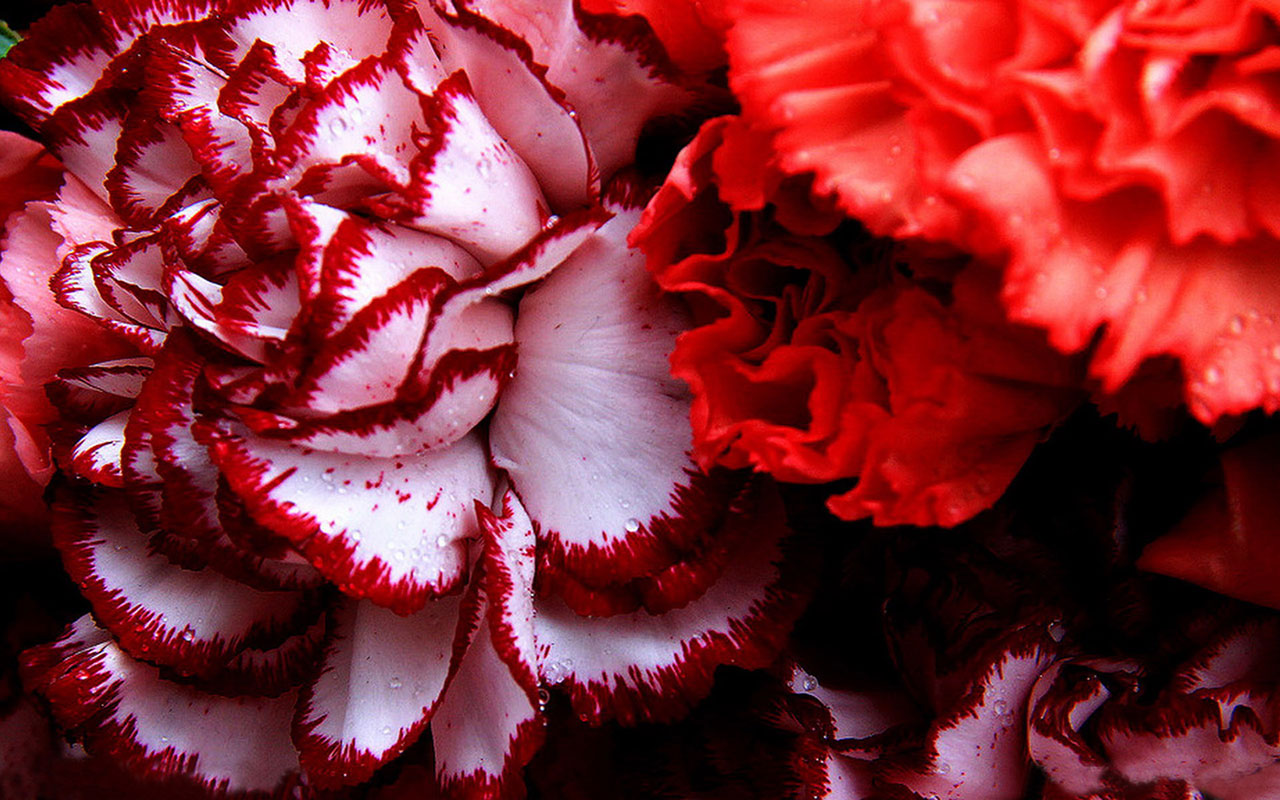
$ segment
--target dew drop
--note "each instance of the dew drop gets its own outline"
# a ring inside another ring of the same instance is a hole
[[[540,706],[544,706],[550,701],[550,694],[548,690],[544,688],[539,688],[538,693],[538,701]]]
[[[564,681],[568,677],[570,664],[563,661],[553,661],[546,664],[543,671],[543,676],[547,684],[554,686]]]
[[[392,554],[393,559],[398,562],[403,562],[406,558],[406,552],[402,549],[395,549]]]
[[[1244,319],[1239,315],[1233,315],[1229,321],[1228,325],[1228,329],[1231,334],[1237,336],[1242,335],[1244,328]]]
[[[1105,300],[1108,295],[1108,290],[1104,287],[1100,286],[1095,289],[1094,294],[1097,300]]]
[[[1140,286],[1135,289],[1134,297],[1134,301],[1139,304],[1144,303],[1148,300],[1148,293],[1145,287]]]
[[[1204,373],[1204,380],[1207,385],[1215,385],[1221,382],[1223,375],[1221,368],[1216,366],[1211,366],[1206,369]]]
[[[640,521],[634,518],[628,518],[624,524],[624,529],[630,533],[636,533],[640,528]]]
[[[1007,716],[1010,712],[1008,703],[1003,699],[998,699],[993,702],[992,709],[999,716]]]
[[[1047,154],[1049,159],[1052,161],[1059,161],[1062,157],[1062,153],[1060,149],[1055,147],[1049,149]]]
[[[181,638],[185,641],[190,642],[194,640],[195,636],[194,632],[189,628],[183,630],[181,634]]]
[[[435,542],[437,547],[440,548],[446,547],[449,543],[449,537],[443,534],[441,534],[436,538]]]
[[[817,688],[818,684],[817,679],[810,675],[806,675],[801,682],[801,687],[803,691],[808,692],[812,691]]]
[[[163,744],[167,744],[170,740],[168,736],[160,736],[159,741]]]
[[[941,775],[948,775],[951,771],[951,765],[947,762],[939,762],[934,768],[934,773]]]
[[[1280,361],[1280,343],[1275,343],[1270,349],[1270,354],[1271,358],[1275,360]]]
[[[329,132],[335,136],[339,136],[344,133],[349,129],[349,124],[345,118],[341,117],[337,117],[330,121],[328,125]]]
[[[388,687],[393,690],[398,690],[402,688],[403,684],[401,678],[397,677],[392,677],[388,682]]]
[[[381,729],[381,733],[385,736],[392,734],[392,730],[390,726],[385,726]]]

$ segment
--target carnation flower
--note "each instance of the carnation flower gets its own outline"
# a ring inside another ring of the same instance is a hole
[[[646,122],[695,108],[703,90],[670,65],[642,22],[577,11],[570,3],[466,3],[252,0],[182,4],[103,1],[54,11],[0,65],[0,88],[67,168],[58,197],[46,206],[54,235],[9,240],[6,276],[39,260],[61,264],[51,284],[58,299],[134,345],[133,356],[63,371],[51,393],[70,424],[54,530],[67,567],[93,608],[56,642],[27,652],[24,679],[48,698],[60,723],[96,748],[147,774],[187,774],[214,791],[278,793],[302,782],[329,788],[359,783],[429,730],[437,780],[446,791],[466,795],[519,793],[518,771],[538,746],[547,691],[562,691],[583,720],[667,720],[708,690],[717,664],[768,664],[795,614],[798,597],[782,571],[785,518],[769,483],[721,471],[702,473],[689,457],[688,392],[667,373],[667,354],[688,316],[676,300],[661,295],[626,242],[644,192],[625,172]]]
[[[1271,6],[1248,3],[1051,3],[1011,0],[956,4],[917,0],[808,3],[802,8],[744,0],[727,4],[735,23],[728,35],[732,82],[746,118],[769,134],[786,174],[813,173],[815,192],[831,195],[878,234],[951,241],[982,254],[1008,253],[1002,294],[1012,318],[1044,327],[1058,349],[1090,352],[1090,371],[1105,393],[1117,392],[1155,357],[1173,358],[1184,376],[1183,396],[1193,414],[1205,423],[1253,409],[1280,410],[1280,286],[1272,275],[1280,226],[1275,200],[1276,123],[1272,93],[1277,23]]]
[[[983,264],[901,248],[843,228],[832,235],[841,217],[813,203],[806,181],[784,176],[768,160],[767,139],[735,116],[709,121],[685,150],[632,236],[663,288],[687,296],[698,311],[693,329],[679,337],[672,359],[672,371],[693,389],[694,454],[704,466],[752,467],[786,481],[825,482],[858,477],[857,486],[827,502],[831,510],[845,519],[871,517],[878,524],[955,525],[994,504],[1038,441],[1080,401],[1078,367],[1049,347],[1040,331],[1007,323],[996,296],[995,273]]]

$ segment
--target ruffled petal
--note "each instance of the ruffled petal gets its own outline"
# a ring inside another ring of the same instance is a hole
[[[427,725],[456,666],[454,656],[461,596],[436,599],[415,613],[403,617],[366,601],[344,600],[333,610],[331,628],[319,675],[301,691],[294,733],[303,766],[310,778],[322,787],[364,782],[377,769],[415,741]]]
[[[24,681],[48,698],[58,721],[92,739],[95,749],[144,774],[160,777],[177,774],[192,777],[211,792],[255,793],[264,797],[285,797],[298,780],[298,760],[288,735],[295,699],[293,691],[274,697],[225,697],[165,680],[154,667],[129,659],[87,615],[71,625],[60,640],[24,653]]]
[[[335,584],[354,597],[364,597],[400,613],[411,613],[424,607],[431,598],[453,592],[465,578],[467,559],[465,541],[477,532],[473,502],[490,500],[493,490],[484,449],[477,437],[470,434],[444,450],[397,458],[369,457],[311,450],[228,429],[204,431],[214,461],[257,522],[286,538]]]
[[[301,620],[308,619],[313,609],[309,596],[299,592],[262,592],[212,571],[182,569],[151,549],[120,494],[99,491],[63,497],[55,522],[55,540],[61,550],[69,573],[83,586],[97,616],[130,654],[170,666],[186,674],[211,674],[249,644],[272,646],[296,631]]]

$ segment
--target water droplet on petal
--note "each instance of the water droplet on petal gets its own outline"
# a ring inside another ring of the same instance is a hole
[[[1204,380],[1207,385],[1215,385],[1221,382],[1223,375],[1221,368],[1217,366],[1211,366],[1204,371]]]
[[[992,707],[993,711],[999,716],[1005,716],[1010,713],[1009,704],[1003,699],[997,699],[993,702]]]
[[[1237,336],[1242,335],[1244,328],[1244,319],[1239,315],[1233,315],[1229,321],[1228,325],[1228,329],[1231,334]]]
[[[381,730],[381,732],[384,736],[391,735],[393,731],[390,726],[384,726]]]
[[[636,518],[628,518],[624,524],[625,530],[630,533],[635,533],[640,529],[641,523]]]
[[[437,547],[440,548],[446,547],[450,541],[448,536],[441,534],[436,538],[435,542]]]
[[[392,677],[388,682],[388,687],[393,690],[398,690],[402,688],[403,684],[401,678],[397,677]]]
[[[544,666],[543,673],[544,680],[549,685],[556,685],[564,681],[570,672],[568,664],[562,661],[551,661]]]

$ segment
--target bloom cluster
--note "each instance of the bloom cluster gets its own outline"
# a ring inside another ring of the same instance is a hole
[[[127,795],[269,797],[670,797],[895,800],[1240,800],[1280,796],[1280,620],[1272,551],[1280,401],[1280,196],[1274,189],[1280,9],[1255,0],[1192,3],[890,0],[94,0],[52,8],[0,60],[0,102],[14,115],[0,134],[0,476],[0,566],[20,565],[0,668],[0,739],[44,743],[0,754],[0,792],[68,798],[97,783]]]

